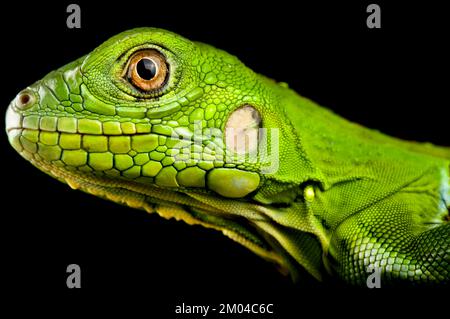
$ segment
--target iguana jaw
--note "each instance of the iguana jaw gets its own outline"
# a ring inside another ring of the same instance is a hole
[[[246,247],[258,255],[277,265],[282,273],[286,274],[295,272],[295,267],[287,255],[271,236],[260,229],[250,220],[243,217],[236,216],[218,208],[221,205],[211,205],[196,199],[194,194],[140,183],[123,179],[115,179],[103,176],[97,176],[86,173],[70,171],[43,160],[37,155],[19,147],[22,129],[14,128],[8,128],[8,135],[11,143],[20,154],[37,168],[71,187],[96,196],[135,208],[144,210],[150,213],[156,213],[163,218],[181,220],[190,225],[199,225],[220,231],[226,236]],[[216,196],[203,193],[201,197],[207,199],[208,203],[216,201]]]
[[[49,141],[47,136],[59,135],[57,141],[61,144],[61,136],[70,137],[77,137],[77,133],[65,133],[58,130],[49,132],[42,128],[42,117],[38,114],[32,116],[37,117],[36,126],[26,125],[25,118],[30,115],[24,115],[15,109],[16,100],[9,107],[6,118],[6,127],[11,145],[26,159],[41,170],[76,189],[123,204],[151,212],[155,212],[167,219],[173,218],[184,221],[190,224],[197,224],[220,231],[225,235],[266,259],[278,265],[282,273],[289,273],[295,279],[301,265],[317,279],[321,278],[317,270],[303,264],[304,260],[295,259],[287,246],[293,246],[276,237],[278,225],[267,212],[268,208],[262,202],[251,200],[249,196],[238,198],[226,198],[205,187],[205,183],[202,187],[188,187],[179,185],[163,186],[155,184],[151,178],[145,177],[145,181],[140,179],[134,181],[124,176],[104,174],[101,168],[99,172],[95,172],[95,167],[86,167],[86,157],[76,163],[77,157],[67,157],[71,162],[61,160],[61,145],[53,141]],[[229,184],[223,179],[231,176],[242,178],[249,174],[255,175],[257,173],[240,170],[230,170],[226,168],[220,168],[219,172],[226,173],[216,177],[216,189],[229,189]],[[78,152],[90,154],[88,149],[84,149],[85,145],[70,145],[69,153],[73,154]],[[96,165],[103,165],[102,161],[97,161]],[[80,165],[84,166],[88,171],[83,171]],[[91,135],[95,138],[102,135]],[[41,140],[46,136],[47,140]],[[132,137],[137,135],[128,135]],[[188,177],[193,180],[192,176]]]

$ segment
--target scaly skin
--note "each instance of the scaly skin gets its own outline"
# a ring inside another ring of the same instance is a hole
[[[207,45],[193,42],[164,30],[144,28],[127,31],[115,36],[87,55],[49,74],[20,93],[7,109],[6,124],[10,143],[26,159],[40,169],[76,189],[153,213],[216,229],[277,265],[295,279],[302,268],[319,280],[334,278],[351,284],[366,285],[368,266],[380,267],[382,285],[401,283],[426,284],[448,284],[450,280],[450,229],[449,220],[450,191],[449,180],[450,148],[398,140],[349,122],[295,93],[284,84],[275,82],[249,70],[237,58]],[[148,48],[162,56],[167,73],[161,85],[147,91],[131,83],[130,59]],[[245,130],[251,134],[244,152],[227,140],[227,135],[242,140],[243,135],[226,132],[227,126]]]

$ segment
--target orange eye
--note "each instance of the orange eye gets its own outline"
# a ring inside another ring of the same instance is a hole
[[[168,67],[165,59],[159,51],[148,49],[150,50],[139,51],[132,56],[130,60],[127,72],[127,78],[134,87],[146,92],[161,89],[165,83],[168,73]]]

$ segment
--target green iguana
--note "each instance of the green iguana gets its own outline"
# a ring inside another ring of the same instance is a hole
[[[347,121],[289,89],[285,83],[279,83],[253,72],[235,57],[208,45],[191,41],[168,31],[152,28],[139,28],[116,35],[85,56],[51,73],[19,93],[9,106],[6,116],[6,128],[10,143],[22,156],[44,172],[76,189],[151,213],[215,229],[280,267],[295,279],[300,270],[305,270],[317,280],[337,279],[350,284],[365,285],[372,270],[378,270],[385,286],[399,283],[446,284],[450,283],[450,227],[449,218],[450,196],[450,148],[399,140]]]

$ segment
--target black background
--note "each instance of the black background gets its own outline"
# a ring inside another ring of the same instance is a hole
[[[66,26],[66,2],[52,4],[41,2],[31,4],[15,2],[2,7],[2,104],[4,109],[20,90],[51,71],[89,52],[112,35],[134,27],[153,26],[168,29],[194,40],[208,43],[234,54],[255,71],[288,83],[297,91],[349,119],[398,137],[448,145],[449,128],[448,121],[449,27],[445,9],[437,4],[387,3],[375,0],[382,8],[382,28],[377,30],[366,28],[367,1],[296,3],[273,2],[252,4],[230,1],[193,2],[181,4],[170,1],[125,1],[118,4],[104,2],[96,5],[80,0],[82,28],[69,30]],[[215,231],[164,219],[112,203],[75,191],[40,172],[17,155],[1,134],[2,188],[1,224],[4,278],[10,300],[39,300],[40,307],[48,311],[61,302],[68,313],[88,303],[103,312],[122,306],[129,310],[144,309],[148,318],[167,318],[173,316],[175,305],[181,303],[201,304],[229,302],[248,303],[275,303],[278,317],[289,318],[305,316],[308,309],[328,313],[352,313],[362,316],[376,313],[388,305],[395,305],[401,311],[429,305],[423,298],[432,296],[434,305],[443,291],[375,291],[313,285],[295,286],[272,266]],[[82,272],[82,290],[68,290],[65,285],[67,264],[80,264]],[[413,298],[406,302],[397,302],[401,294]],[[28,308],[24,306],[16,308],[19,312]]]

